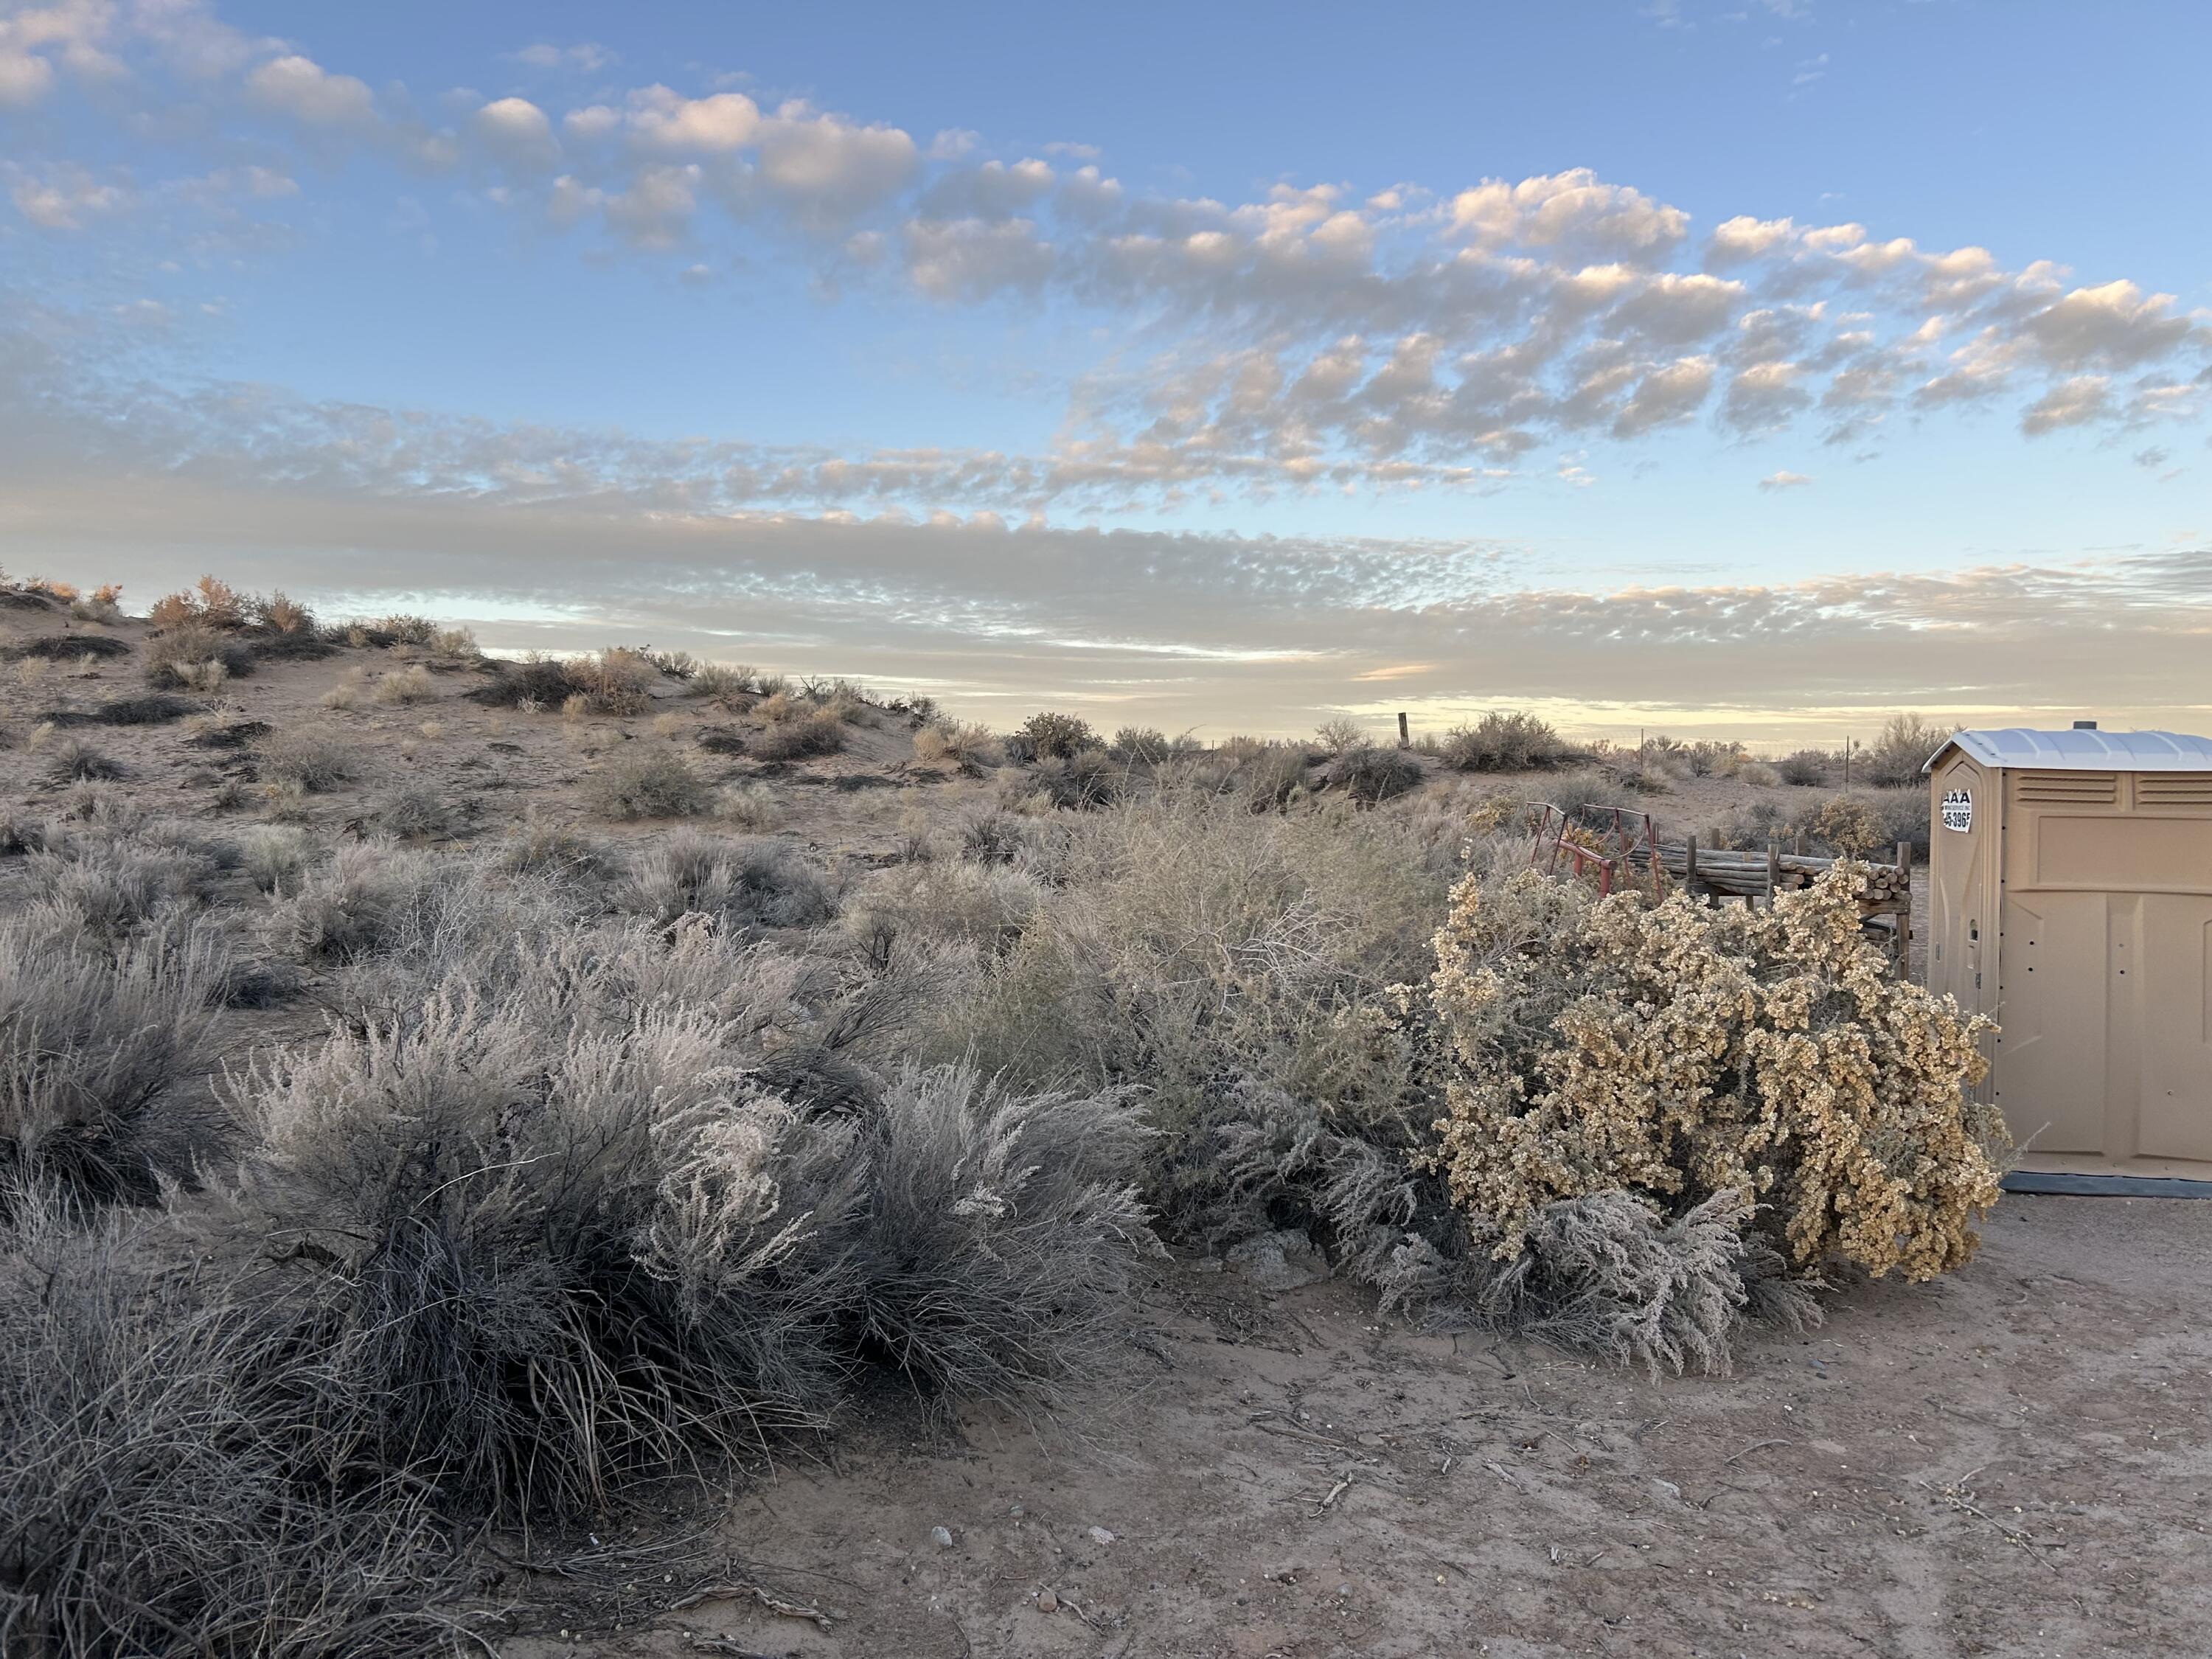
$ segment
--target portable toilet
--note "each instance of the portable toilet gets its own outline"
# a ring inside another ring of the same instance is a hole
[[[1958,732],[1924,766],[1932,793],[1927,983],[1999,1023],[1983,1097],[2000,1109],[2021,1152],[2020,1170],[2063,1188],[2081,1177],[2212,1178],[2212,739],[2157,732],[2076,730],[1971,730]]]

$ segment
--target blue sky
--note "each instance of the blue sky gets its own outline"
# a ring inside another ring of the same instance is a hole
[[[617,637],[933,690],[988,718],[1051,702],[1177,728],[1296,730],[1339,709],[1441,723],[1482,706],[1534,705],[1583,730],[1729,730],[1765,743],[1861,728],[1884,709],[2212,726],[2212,153],[2200,126],[2212,15],[2200,6],[1810,1],[1370,8],[1064,7],[280,7],[171,0],[0,0],[0,566],[156,592],[210,569],[345,608],[428,607],[503,647],[567,648]]]

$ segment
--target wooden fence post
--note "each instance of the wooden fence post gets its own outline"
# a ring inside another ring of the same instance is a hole
[[[1697,897],[1698,865],[1698,838],[1693,831],[1687,836],[1686,845],[1684,890],[1694,899]]]
[[[1901,875],[1901,894],[1903,908],[1899,915],[1897,927],[1898,951],[1898,971],[1900,977],[1909,979],[1912,920],[1912,868],[1913,849],[1909,842],[1899,841],[1896,848],[1896,861]]]
[[[1773,908],[1779,885],[1780,870],[1780,854],[1777,841],[1771,836],[1768,841],[1766,858],[1766,896],[1769,910]]]
[[[1407,714],[1401,710],[1397,715],[1399,734],[1398,747],[1401,750],[1410,749],[1410,740]]]

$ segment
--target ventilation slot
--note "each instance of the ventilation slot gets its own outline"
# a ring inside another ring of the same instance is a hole
[[[2023,804],[2078,805],[2114,805],[2118,798],[2118,777],[2112,772],[2027,772],[2021,775],[2017,785],[2017,799]]]
[[[2136,798],[2138,806],[2212,805],[2212,773],[2138,775],[2136,782]]]

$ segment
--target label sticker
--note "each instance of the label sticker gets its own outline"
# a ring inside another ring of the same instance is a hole
[[[1965,833],[1972,831],[1972,800],[1970,790],[1957,789],[1948,792],[1942,798],[1940,807],[1940,817],[1944,830]]]

